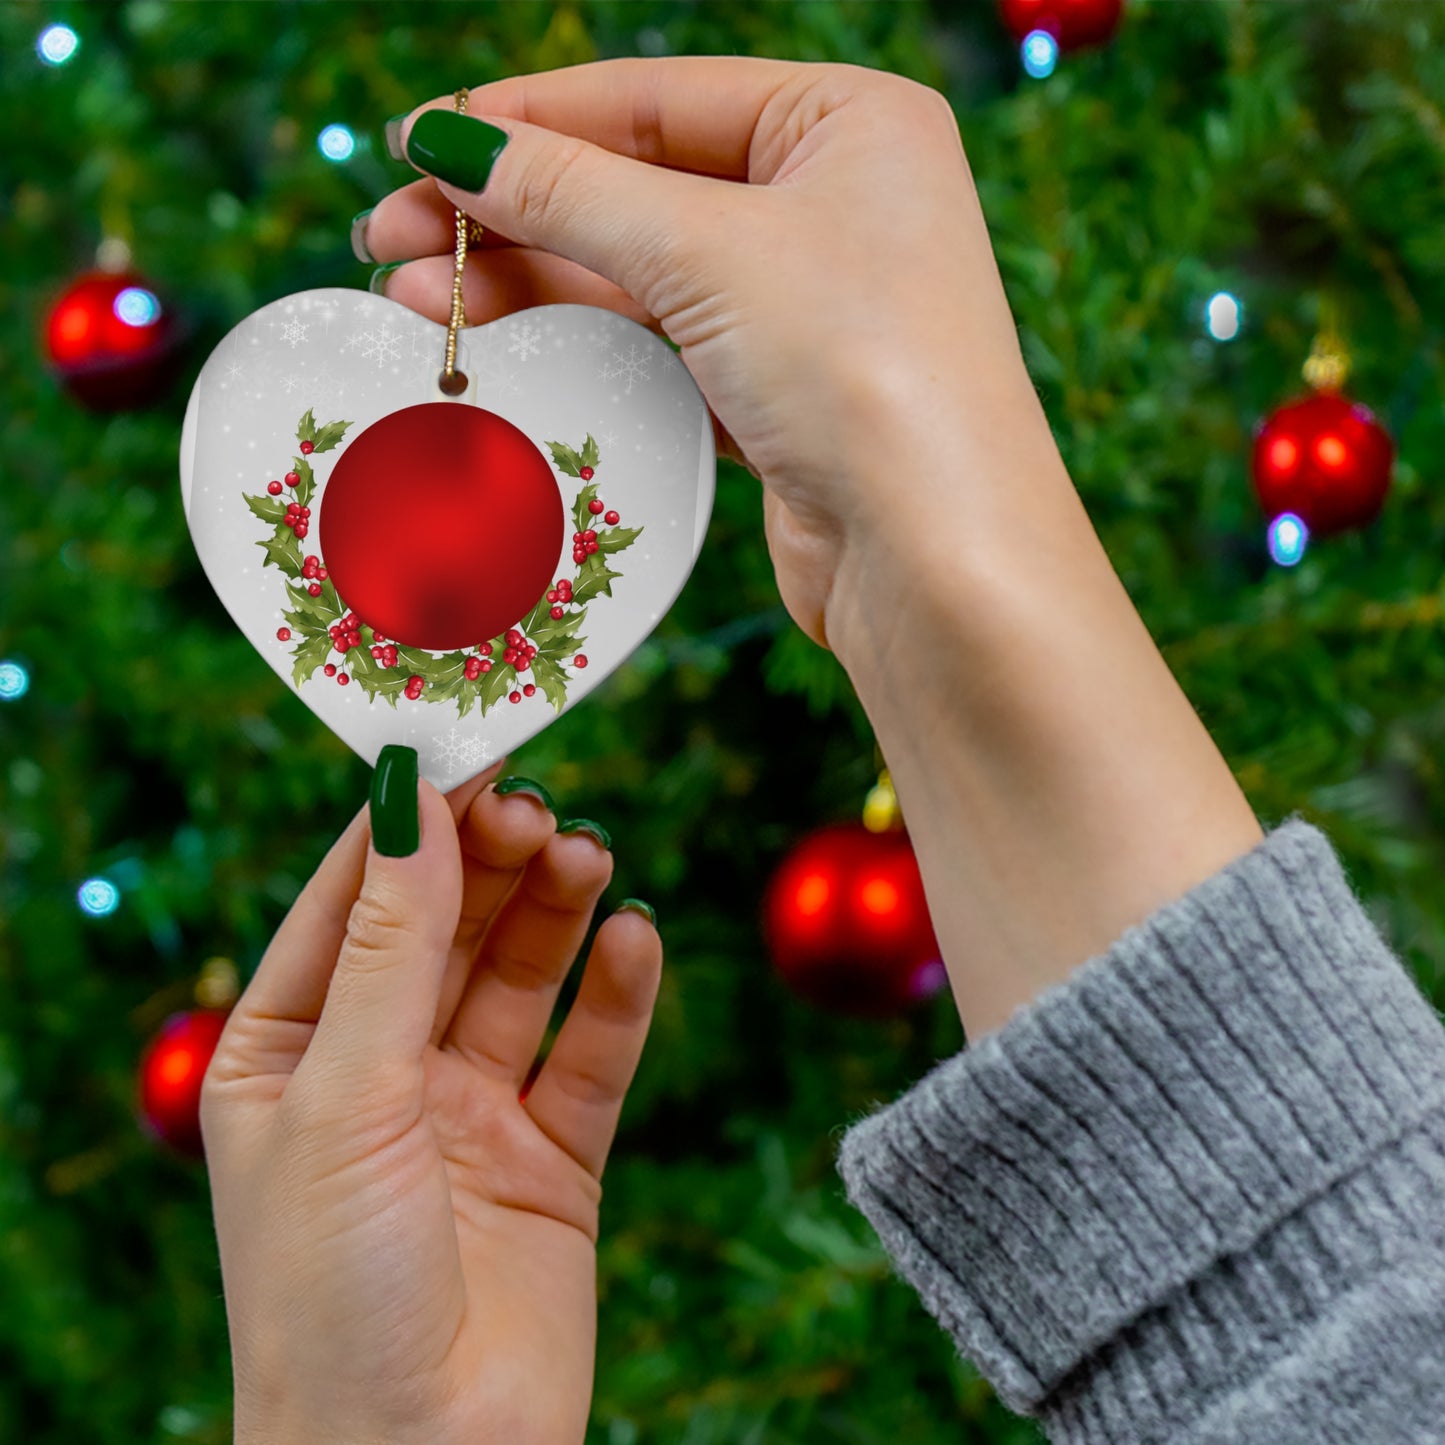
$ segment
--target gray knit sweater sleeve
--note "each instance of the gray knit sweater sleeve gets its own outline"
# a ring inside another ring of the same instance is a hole
[[[1156,1442],[1383,1445],[1445,1441],[1445,1029],[1360,907],[1324,834],[1293,819],[1240,859],[1124,936],[997,1031],[938,1067],[901,1099],[851,1128],[839,1162],[850,1195],[926,1305],[1014,1409],[1041,1416],[1052,1441],[1073,1445]]]

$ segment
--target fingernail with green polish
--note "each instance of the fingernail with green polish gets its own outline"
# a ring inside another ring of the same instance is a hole
[[[401,137],[402,127],[410,112],[391,117],[385,122],[384,135],[387,151],[394,160],[404,161],[405,157]]]
[[[394,262],[377,267],[373,272],[369,281],[368,289],[371,293],[382,296],[386,295],[386,285],[390,274],[406,262]]]
[[[634,911],[643,915],[655,928],[656,922],[656,912],[649,904],[642,900],[634,898],[627,898],[620,903],[616,911]]]
[[[536,797],[550,811],[555,812],[555,804],[548,790],[538,782],[521,776],[511,776],[494,784],[494,792],[504,796],[516,793],[521,793]]]
[[[562,834],[585,833],[594,838],[603,849],[611,850],[611,836],[604,827],[593,820],[579,818],[567,820],[558,825],[557,832]]]
[[[399,745],[386,745],[381,751],[373,773],[370,797],[370,815],[373,843],[378,853],[390,857],[405,857],[415,853],[419,846],[418,757],[415,748]]]
[[[371,253],[367,244],[366,229],[373,208],[367,208],[356,215],[351,222],[350,233],[350,244],[356,259],[364,264],[376,265],[376,259]]]
[[[431,108],[417,118],[406,141],[406,158],[417,167],[452,185],[469,192],[480,192],[485,186],[494,164],[509,139],[504,131],[484,121],[446,110]]]

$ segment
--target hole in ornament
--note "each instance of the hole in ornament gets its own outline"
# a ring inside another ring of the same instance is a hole
[[[467,376],[459,370],[454,372],[449,376],[445,371],[438,376],[438,388],[445,395],[455,397],[465,392],[469,383]]]

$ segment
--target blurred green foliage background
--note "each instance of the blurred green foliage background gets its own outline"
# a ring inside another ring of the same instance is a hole
[[[733,52],[888,67],[942,89],[954,104],[1031,365],[1076,481],[1129,591],[1267,823],[1298,809],[1331,832],[1377,918],[1438,1002],[1445,998],[1442,586],[1445,252],[1445,8],[1428,4],[1134,0],[1116,42],[1029,82],[989,2],[804,3],[174,3],[131,0],[0,8],[0,427],[0,653],[28,666],[33,686],[0,717],[0,1439],[48,1445],[229,1441],[231,1375],[205,1171],[154,1146],[133,1117],[138,1053],[213,953],[237,958],[245,978],[299,886],[367,792],[368,769],[325,731],[237,634],[197,566],[179,504],[175,458],[186,391],[211,344],[255,306],[306,287],[367,283],[346,242],[350,216],[411,176],[380,145],[382,120],[461,84],[612,55]],[[781,610],[763,544],[758,484],[724,463],[710,537],[693,579],[654,637],[596,695],[514,756],[515,769],[546,780],[564,810],[603,819],[616,839],[616,894],[655,901],[670,960],[657,1021],[606,1183],[595,1443],[867,1445],[1031,1441],[898,1282],[832,1169],[839,1130],[962,1044],[949,1003],[885,1024],[836,1020],[792,999],[769,973],[756,918],[765,879],[789,844],[819,822],[855,815],[877,766],[870,731],[841,671]],[[1351,392],[1377,409],[1401,448],[1392,501],[1373,530],[1315,546],[1296,570],[1272,568],[1246,477],[1251,428],[1297,381],[1326,297],[1339,307],[1356,362]],[[190,316],[197,333],[176,390],[149,410],[101,418],[78,409],[43,368],[37,334],[46,306],[110,234],[129,241],[137,266]],[[1203,305],[1221,287],[1244,299],[1245,332],[1225,346],[1205,338]],[[110,919],[83,917],[74,890],[93,873],[115,879],[125,897]],[[35,59],[36,35],[59,20],[81,35],[76,58],[53,70]],[[333,121],[357,131],[356,156],[330,165],[314,140]],[[908,264],[906,235],[878,267]]]

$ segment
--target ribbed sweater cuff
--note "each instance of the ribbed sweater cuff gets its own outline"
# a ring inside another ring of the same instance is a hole
[[[899,1270],[1009,1405],[1026,1412],[1092,1409],[1090,1372],[1118,1373],[1111,1398],[1155,1400],[1202,1381],[1200,1360],[1241,1360],[1240,1331],[1270,1332],[1271,1298],[1326,1304],[1334,1283],[1325,1278],[1301,1293],[1300,1276],[1328,1256],[1321,1229],[1353,1260],[1377,1253],[1370,1233],[1391,1228],[1390,1206],[1371,1206],[1370,1163],[1386,1150],[1416,1150],[1422,1123],[1445,1103],[1445,1031],[1355,900],[1328,839],[1311,825],[1292,819],[1242,858],[1149,918],[993,1034],[938,1067],[901,1099],[851,1128],[839,1162],[851,1199],[876,1228]],[[1114,1429],[1060,1431],[1071,1438],[1141,1439],[1154,1434],[1143,1419],[1116,1418]],[[1151,1380],[1128,1382],[1146,1364]]]

